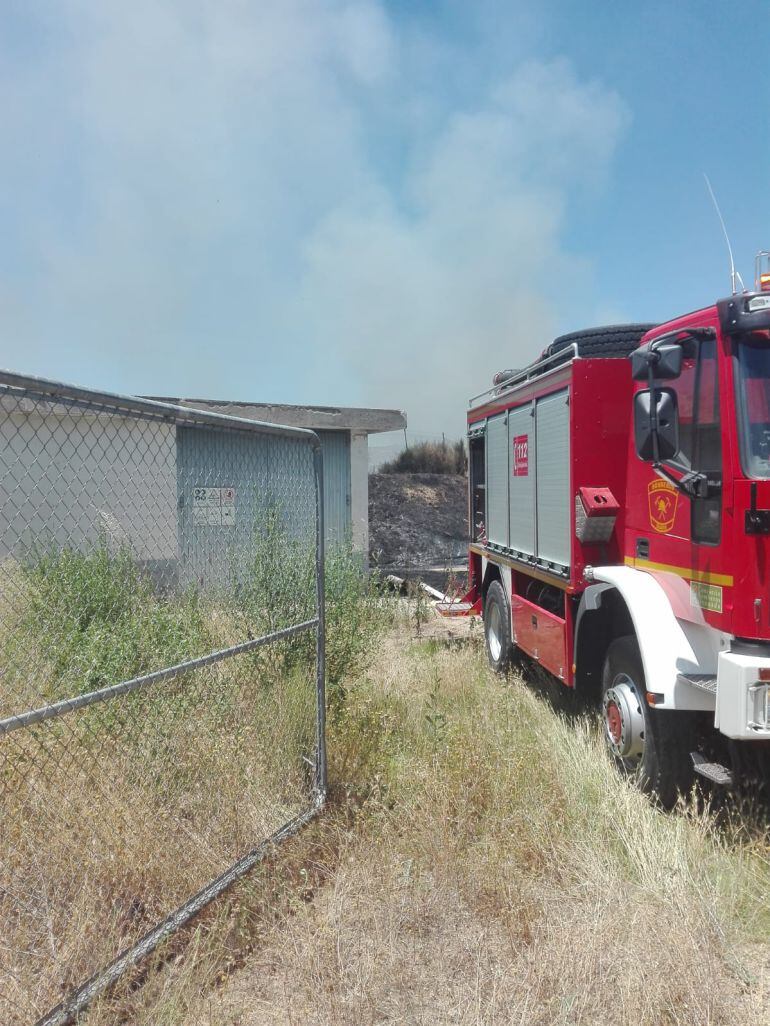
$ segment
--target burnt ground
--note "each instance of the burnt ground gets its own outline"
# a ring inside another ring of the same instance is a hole
[[[426,581],[430,571],[441,574],[447,567],[467,565],[467,480],[464,476],[427,473],[408,474],[370,474],[369,482],[370,563],[382,570],[412,577],[417,570]]]

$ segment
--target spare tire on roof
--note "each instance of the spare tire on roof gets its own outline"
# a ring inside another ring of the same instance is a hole
[[[582,330],[563,335],[557,338],[546,348],[545,355],[551,356],[567,349],[573,344],[577,344],[578,355],[585,357],[624,357],[637,348],[643,335],[658,325],[650,323],[636,323],[606,326]]]

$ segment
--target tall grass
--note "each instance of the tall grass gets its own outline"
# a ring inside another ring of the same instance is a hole
[[[442,442],[422,442],[405,449],[393,459],[382,464],[377,472],[384,474],[411,473],[466,474],[467,469],[467,456],[464,443],[461,439],[452,443]]]
[[[8,735],[0,748],[0,789],[4,806],[0,830],[0,1022],[28,1023],[233,861],[308,805],[315,740],[315,642],[310,632]],[[113,684],[313,617],[316,603],[313,553],[276,531],[260,533],[249,563],[241,566],[226,588],[159,593],[127,549],[112,554],[103,546],[86,553],[65,549],[40,552],[22,564],[4,565],[1,642],[4,712],[10,713]],[[328,557],[327,642],[330,687],[339,703],[344,678],[361,663],[388,615],[355,554],[342,546]]]
[[[663,815],[613,771],[592,721],[567,722],[519,678],[502,681],[488,672],[480,646],[452,647],[412,641],[402,628],[380,647],[375,663],[349,687],[347,701],[331,725],[331,773],[339,795],[348,797],[296,847],[285,867],[288,878],[277,892],[274,873],[240,897],[236,920],[246,931],[245,966],[224,980],[217,970],[233,965],[232,926],[216,925],[178,974],[163,973],[130,1005],[137,1024],[229,1026],[235,1022],[311,1022],[319,1026],[383,1022],[571,1026],[734,1026],[762,1026],[770,1020],[770,915],[765,897],[770,887],[767,838],[728,837],[708,812],[688,807]],[[106,1006],[94,1020],[100,1026],[109,1022]]]
[[[48,551],[27,562],[23,569],[27,587],[23,613],[7,643],[15,647],[18,656],[29,656],[25,646],[48,666],[42,698],[52,700],[86,692],[205,653],[215,641],[209,613],[199,592],[191,588],[180,595],[158,596],[149,577],[138,567],[130,550],[125,548],[111,555],[104,545],[85,553],[66,548]],[[27,662],[17,669],[28,676]]]

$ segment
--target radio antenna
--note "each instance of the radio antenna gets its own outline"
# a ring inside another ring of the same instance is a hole
[[[737,294],[738,290],[736,282],[740,282],[741,289],[745,292],[745,287],[742,279],[735,267],[732,249],[726,227],[714,192],[707,174],[704,171],[703,175],[716,212],[721,225],[728,251],[730,263],[731,286],[733,295]]]

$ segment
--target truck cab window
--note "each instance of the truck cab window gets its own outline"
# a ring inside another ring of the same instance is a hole
[[[678,455],[679,461],[688,467],[692,467],[693,450],[695,378],[696,370],[696,349],[693,342],[686,342],[683,347],[683,359],[681,376],[669,384],[676,392],[679,418],[680,448]]]
[[[722,474],[722,457],[718,378],[717,348],[715,338],[700,343],[695,384],[695,428],[693,452],[693,468],[706,474],[712,494],[692,501],[692,535],[694,541],[710,544],[717,544],[720,538],[722,498],[721,494]]]
[[[685,343],[682,375],[672,384],[677,393],[680,424],[680,445],[679,460],[690,469],[707,474],[712,493],[707,498],[691,499],[691,531],[693,541],[706,544],[717,544],[720,538],[722,501],[721,497],[722,459],[718,385],[718,372],[716,340],[710,339],[698,344],[693,341]]]
[[[740,337],[737,346],[736,373],[737,406],[743,470],[748,477],[756,479],[770,479],[770,331],[758,331]]]

